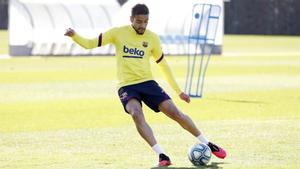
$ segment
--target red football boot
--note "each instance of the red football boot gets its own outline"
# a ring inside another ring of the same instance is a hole
[[[208,145],[210,148],[213,154],[217,157],[223,159],[226,157],[226,151],[220,147],[210,142],[209,141]]]
[[[159,154],[159,162],[158,166],[160,167],[167,166],[171,165],[171,161],[170,161],[169,157],[164,154]]]

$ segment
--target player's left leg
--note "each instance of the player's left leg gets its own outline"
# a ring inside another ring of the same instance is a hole
[[[225,158],[226,156],[226,152],[220,147],[215,144],[212,143],[207,140],[196,126],[190,117],[181,112],[174,104],[172,100],[169,99],[162,102],[159,106],[159,110],[165,114],[170,118],[176,121],[177,122],[185,129],[200,140],[202,142],[203,142],[208,145],[211,149],[213,154],[218,157],[221,158]]]
[[[189,132],[196,137],[200,135],[201,135],[201,133],[194,123],[190,118],[190,117],[184,114],[174,105],[173,101],[169,99],[162,102],[159,106],[159,110],[169,117],[177,122],[185,129]]]

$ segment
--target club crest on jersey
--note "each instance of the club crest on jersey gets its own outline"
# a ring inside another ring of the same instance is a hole
[[[147,46],[148,48],[148,42],[144,42],[143,41],[142,46],[146,48]]]

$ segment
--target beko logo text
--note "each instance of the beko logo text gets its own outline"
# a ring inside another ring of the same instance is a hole
[[[124,45],[123,50],[124,53],[127,53],[138,56],[144,56],[144,51],[142,50],[140,50],[136,48],[129,48]]]

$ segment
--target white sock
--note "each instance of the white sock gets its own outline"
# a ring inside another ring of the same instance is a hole
[[[198,140],[203,143],[208,144],[209,142],[209,141],[203,134],[199,134],[201,135],[197,136]]]
[[[163,153],[164,155],[165,153],[161,147],[157,144],[156,143],[153,147],[152,145],[152,148],[158,155]]]

